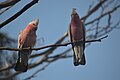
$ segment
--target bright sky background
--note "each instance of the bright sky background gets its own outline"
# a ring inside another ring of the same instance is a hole
[[[106,39],[102,40],[102,42],[100,43],[93,43],[88,47],[87,47],[85,51],[87,64],[84,66],[82,66],[74,67],[72,58],[68,59],[59,60],[53,63],[46,68],[46,69],[39,73],[33,78],[30,80],[120,80],[120,55],[120,45],[119,40],[120,42],[120,35],[119,37],[120,31],[120,30],[113,30],[112,32],[107,35],[110,36]],[[77,11],[80,16],[84,16],[86,13],[90,4],[91,4],[93,0],[40,0],[38,4],[36,4],[12,22],[7,25],[1,29],[0,28],[0,33],[1,31],[6,33],[13,38],[17,39],[17,37],[20,31],[25,28],[25,27],[28,23],[36,18],[40,19],[39,28],[37,31],[37,39],[41,39],[43,36],[45,41],[43,44],[48,45],[46,44],[51,44],[55,42],[57,40],[67,31],[69,22],[70,22],[70,17],[71,9],[75,7],[76,9],[77,7]],[[16,5],[2,15],[0,17],[0,22],[7,19],[9,17],[15,13],[23,7],[28,0],[24,0],[22,1],[21,1]],[[25,78],[33,72],[37,70],[40,66],[35,69],[31,70],[18,76],[21,80]],[[113,18],[117,19],[120,18],[120,16],[116,16]],[[59,50],[55,52],[58,53],[62,52],[63,51]],[[64,46],[62,49],[65,48]],[[67,46],[70,47],[72,46]],[[72,55],[72,50],[71,53]]]

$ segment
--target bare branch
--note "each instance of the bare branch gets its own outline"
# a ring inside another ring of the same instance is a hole
[[[19,49],[21,48],[15,49],[17,48],[12,48],[0,47],[0,50],[8,50],[15,51],[28,50],[39,50],[47,48],[52,47],[52,48],[60,46],[66,46],[70,44],[79,43],[83,43],[96,42],[101,42],[101,39],[107,38],[109,36],[104,36],[106,37],[103,37],[99,39],[95,40],[83,41],[71,42],[60,44],[53,44],[45,46],[43,46],[39,48],[23,48]]]
[[[8,1],[1,2],[0,5],[0,9],[7,7],[12,6],[20,1],[21,0],[6,0]]]
[[[31,55],[31,58],[35,58],[34,57],[42,55],[46,53],[48,54],[52,53],[56,48],[57,50],[57,45],[56,47],[52,47],[45,51],[39,54],[37,54]],[[68,36],[67,32],[65,32],[65,33],[61,38],[57,40],[54,44],[58,44],[62,43],[64,39]],[[46,56],[47,56],[47,55],[46,54]]]
[[[120,5],[119,5],[115,7],[111,10],[102,14],[98,17],[93,20],[92,20],[89,22],[85,23],[85,26],[91,24],[100,19],[107,15],[108,15],[112,13],[115,11],[119,8],[120,8]]]
[[[13,77],[21,73],[22,72],[16,72],[13,74],[9,75],[4,78],[0,78],[0,80],[12,80]]]
[[[53,56],[47,57],[50,58],[59,58],[67,55],[67,53],[72,49],[70,48],[65,51],[59,54]]]
[[[45,54],[48,53],[46,54],[51,53],[57,48],[57,46],[53,48],[51,48],[39,54],[35,54],[31,55],[30,59],[31,58],[34,58],[38,56],[40,56]],[[40,64],[41,62],[42,64],[42,60],[43,61],[48,57],[44,56],[42,58],[42,59],[31,65],[30,68],[34,67]],[[59,44],[67,37],[67,33],[65,33],[62,37],[55,42],[55,44]],[[13,64],[11,68],[11,66],[0,69],[0,71],[6,70],[14,67],[14,66]],[[18,51],[20,50],[15,50]]]
[[[10,6],[0,12],[0,15],[4,13],[6,11],[12,7],[13,6]]]
[[[38,48],[23,48],[23,50],[30,50],[28,49],[35,50],[39,50],[50,47],[55,47],[62,46],[66,46],[70,44],[79,43],[77,42],[82,43],[97,42],[95,41],[101,42],[101,40],[108,37],[109,36],[105,36],[97,40],[84,41],[70,42],[62,44],[57,44],[49,45]],[[47,57],[45,56],[43,56],[42,59],[41,59],[35,63],[30,65],[29,64],[29,69],[30,69],[42,63],[42,62],[47,60]],[[0,50],[9,50],[18,51],[22,49],[8,48],[0,47]],[[6,67],[0,69],[0,71],[3,71],[14,67],[14,63],[13,65]],[[58,55],[57,55],[53,57],[48,57],[51,58],[56,58],[54,57],[58,58],[60,57],[57,57],[62,55],[60,54]],[[64,52],[65,53],[66,53],[71,50],[69,48],[68,50]],[[35,55],[37,56],[32,56],[32,59],[34,57],[41,56],[39,55]],[[67,57],[63,57],[61,58],[65,58]],[[71,57],[71,56],[70,55],[70,57]],[[62,54],[63,54],[63,53],[62,53]]]
[[[61,57],[61,54],[63,56],[63,54],[65,54],[68,53],[71,50],[71,48],[57,55],[54,55],[54,56],[48,57],[48,58],[46,57],[47,59],[51,59],[51,58],[57,58],[57,57],[60,58]],[[11,66],[5,67],[0,69],[0,72],[3,71],[13,68],[15,64],[12,64]],[[46,59],[44,58],[44,59],[42,58],[43,59],[42,61],[40,60],[40,61],[36,62],[36,64],[40,64],[44,60],[45,61]],[[30,64],[30,66],[35,65],[35,64]],[[28,68],[31,69],[32,67]],[[40,55],[38,55],[39,57]],[[36,58],[37,56],[35,56]],[[64,55],[65,56],[65,55]],[[72,57],[72,56],[71,56]],[[32,58],[33,58],[33,57]],[[63,57],[62,57],[63,58]],[[65,57],[64,58],[65,58]],[[47,61],[48,61],[48,60]]]
[[[48,63],[41,68],[34,72],[32,75],[25,79],[23,80],[30,80],[32,78],[38,73],[46,68],[50,63]]]
[[[33,78],[37,73],[43,70],[50,64],[55,61],[59,60],[60,59],[69,58],[73,56],[71,55],[67,55],[67,53],[72,49],[69,49],[57,55],[49,57],[48,57],[44,60],[42,57],[41,61],[38,61],[33,64],[29,65],[29,68],[28,69],[34,68],[35,67],[41,63],[46,62],[48,63],[45,65],[34,73],[34,74],[25,79],[26,80],[30,79],[28,78]],[[4,78],[1,79],[7,80],[10,79],[15,76],[20,74],[22,72],[16,72]],[[57,56],[58,56],[58,57],[57,58]],[[48,60],[49,59],[51,60]]]
[[[39,1],[40,0],[32,0],[31,2],[24,7],[18,12],[11,17],[5,21],[1,23],[0,24],[0,28],[1,28],[15,19],[28,9]]]
[[[110,26],[108,30],[105,29],[107,28],[103,28],[103,29],[99,31],[99,33],[98,37],[102,36],[112,31],[112,30],[117,28],[120,24],[120,19],[116,24],[111,27]],[[108,25],[107,24],[107,26],[108,26]],[[103,32],[104,32],[104,33],[103,34]]]
[[[90,10],[89,11],[86,16],[85,16],[81,19],[84,20],[85,23],[86,18],[87,18],[97,10],[99,9],[101,5],[107,1],[108,0],[100,0],[100,2],[99,3],[94,6],[96,7],[94,7]]]
[[[0,72],[3,71],[10,69],[14,67],[14,64],[8,66],[6,67],[0,68]]]
[[[39,73],[40,71],[44,70],[47,66],[53,62],[59,59],[63,59],[63,58],[70,58],[70,57],[73,57],[70,55],[70,56],[67,56],[67,54],[71,49],[69,49],[59,54],[56,55],[54,56],[48,57],[47,61],[48,63],[41,68],[39,69],[34,73],[30,76],[29,77],[23,80],[28,80],[34,77],[37,73]],[[48,59],[51,59],[51,60],[48,60]],[[52,59],[51,58],[52,58]],[[46,61],[45,61],[46,62]]]

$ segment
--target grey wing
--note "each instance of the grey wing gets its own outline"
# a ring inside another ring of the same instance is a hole
[[[83,39],[85,42],[86,30],[84,24],[82,22],[82,28],[83,26],[82,30],[83,28]],[[85,50],[85,44],[84,42],[83,47]]]
[[[69,41],[72,42],[72,38],[71,31],[71,27],[69,23],[68,32]]]
[[[68,35],[70,43],[71,42],[73,42],[72,38],[71,29],[71,25],[69,23],[68,31]],[[74,48],[74,44],[70,44],[72,45],[73,52],[75,53]]]
[[[19,33],[18,38],[18,48],[24,48],[24,42],[25,44],[27,40],[28,42],[27,38],[28,40],[27,36],[25,37],[26,34],[24,30],[23,30]]]
[[[18,38],[18,48],[21,48],[20,40],[22,36],[21,34],[23,33],[23,30],[19,33]]]

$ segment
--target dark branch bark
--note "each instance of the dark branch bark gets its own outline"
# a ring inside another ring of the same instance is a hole
[[[85,18],[87,18],[97,10],[99,9],[101,5],[107,1],[108,0],[100,0],[100,2],[99,3],[94,6],[96,7],[94,7],[90,10],[89,11],[86,16],[85,16],[82,18],[80,19],[85,20],[87,19]]]
[[[13,6],[8,6],[10,7],[5,8],[7,9],[1,10],[0,15],[4,13],[4,12],[8,10]]]
[[[67,55],[68,52],[72,49],[69,49],[57,55],[54,56],[48,57],[44,61],[42,57],[41,61],[39,62],[39,61],[37,61],[34,64],[29,65],[29,68],[28,69],[30,69],[35,67],[40,64],[40,62],[44,63],[43,62],[47,62],[48,63],[38,70],[34,74],[25,79],[25,80],[28,80],[28,78],[34,78],[32,76],[35,76],[38,72],[44,70],[48,65],[51,64],[52,62],[59,60],[59,59],[66,59],[66,58],[69,58],[72,57],[72,55]],[[8,80],[8,79],[11,79],[13,77],[20,74],[21,72],[16,72],[4,78],[1,78],[2,80]],[[59,57],[56,57],[56,56],[59,56]],[[49,60],[50,59],[50,60]],[[43,61],[42,60],[43,60]]]
[[[85,26],[91,24],[100,19],[101,19],[107,15],[108,15],[112,13],[118,9],[120,8],[120,5],[117,6],[113,8],[113,9],[102,14],[98,17],[93,20],[92,20],[89,22],[85,23]]]
[[[45,46],[38,48],[24,48],[20,49],[12,48],[0,47],[0,50],[8,50],[15,51],[28,50],[39,50],[47,48],[52,47],[52,48],[62,46],[66,46],[70,44],[79,43],[84,43],[97,42],[101,42],[101,40],[108,37],[109,36],[104,36],[106,37],[103,37],[99,39],[95,40],[83,41],[71,42],[60,44],[53,44]]]
[[[3,71],[10,69],[14,67],[14,64],[11,65],[6,67],[0,68],[0,72]]]
[[[39,1],[40,0],[32,0],[31,2],[24,7],[18,12],[11,17],[5,21],[1,23],[0,24],[0,28],[1,28],[15,19],[28,9]]]
[[[23,80],[30,80],[32,78],[38,73],[46,68],[50,63],[47,63],[46,65],[39,69],[30,76]]]
[[[7,7],[12,6],[20,1],[21,0],[8,0],[4,2],[1,2],[0,5],[0,9]]]

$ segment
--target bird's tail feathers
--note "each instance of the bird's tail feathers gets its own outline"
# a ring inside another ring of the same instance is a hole
[[[18,60],[15,66],[15,71],[26,72],[28,67],[28,63],[26,66],[20,57],[19,59],[18,57]]]
[[[76,66],[80,65],[78,64],[85,65],[86,64],[84,51],[83,47],[78,45],[75,45],[74,48],[74,65]]]
[[[19,57],[15,66],[15,71],[26,72],[28,67],[28,61],[30,53],[26,51],[22,52],[24,51],[17,53],[19,54],[18,57]],[[29,54],[26,54],[27,53]]]

